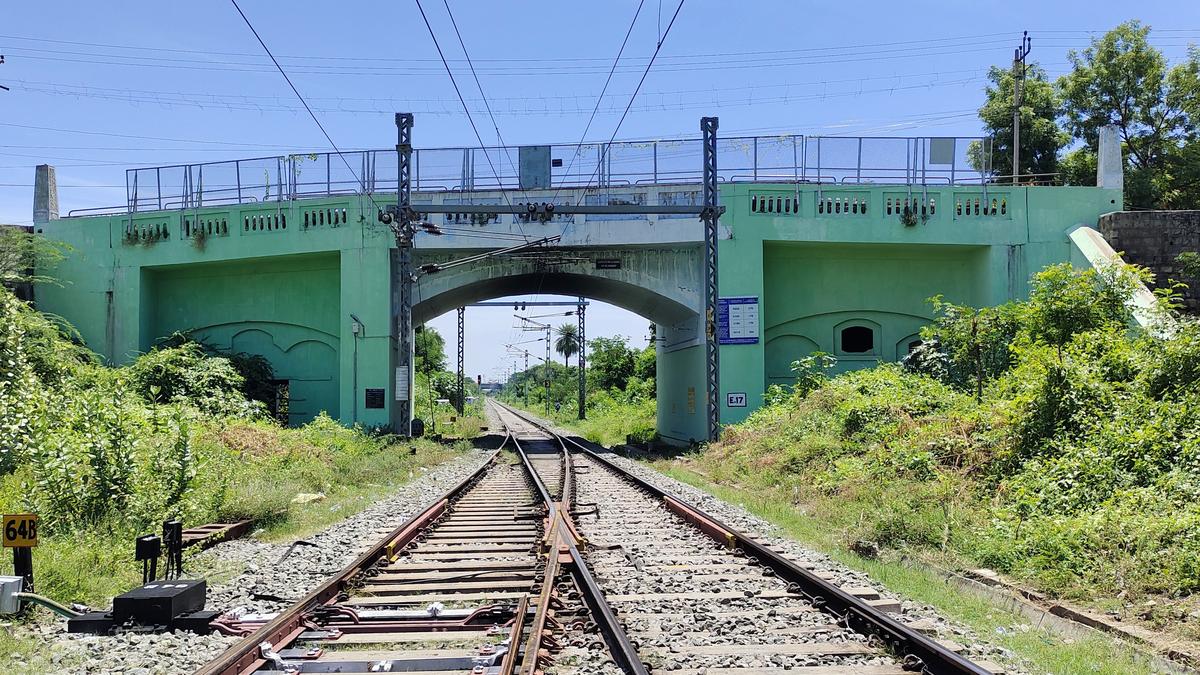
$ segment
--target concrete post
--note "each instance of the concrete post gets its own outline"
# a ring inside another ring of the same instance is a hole
[[[1098,151],[1097,186],[1101,188],[1114,189],[1123,189],[1123,163],[1119,130],[1114,124],[1099,128]]]
[[[56,184],[55,169],[51,164],[36,165],[35,174],[33,217],[34,223],[42,223],[59,218],[57,188]]]

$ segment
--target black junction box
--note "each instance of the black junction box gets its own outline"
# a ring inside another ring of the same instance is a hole
[[[111,612],[94,611],[82,614],[68,619],[67,624],[68,633],[106,634],[113,628],[114,624]]]
[[[114,621],[120,625],[130,621],[144,625],[169,626],[174,618],[182,614],[194,612],[204,608],[206,597],[206,582],[202,580],[161,580],[148,583],[114,598],[112,613]]]

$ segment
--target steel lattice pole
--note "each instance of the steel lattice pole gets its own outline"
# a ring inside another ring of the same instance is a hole
[[[703,211],[702,216],[705,232],[705,277],[706,387],[707,427],[708,441],[717,441],[720,432],[719,375],[719,347],[717,343],[716,318],[718,294],[718,274],[717,257],[719,212],[717,205],[716,135],[718,124],[718,117],[702,117],[701,128],[703,135]]]
[[[584,299],[580,296],[577,308],[578,332],[577,331],[578,349],[577,361],[578,371],[578,419],[582,420],[586,419],[586,352],[585,317],[585,308]]]
[[[457,359],[457,373],[458,377],[457,388],[457,403],[456,407],[460,416],[464,413],[465,400],[464,377],[464,361],[465,315],[465,307],[459,307],[457,311],[458,344]]]
[[[397,366],[395,395],[400,434],[406,438],[412,435],[414,362],[412,312],[412,285],[414,277],[412,267],[412,251],[415,228],[412,221],[411,192],[412,129],[414,120],[412,113],[396,113],[395,118],[398,137],[396,149],[398,162],[397,199],[397,221],[395,233],[398,252],[399,302],[397,322]]]

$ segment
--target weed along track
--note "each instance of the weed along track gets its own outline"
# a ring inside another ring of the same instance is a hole
[[[838,588],[821,569],[808,569],[617,467],[585,442],[557,434],[536,419],[489,400],[505,431],[504,443],[485,465],[417,516],[380,540],[347,568],[280,614],[217,620],[220,629],[246,637],[200,671],[204,675],[258,673],[461,673],[500,675],[547,673],[675,673],[725,675],[791,672],[811,674],[991,673],[887,614],[891,607],[870,589]]]

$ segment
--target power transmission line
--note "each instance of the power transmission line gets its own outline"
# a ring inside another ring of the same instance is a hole
[[[414,0],[417,6],[449,78],[457,95],[472,129],[483,151],[488,164],[496,181],[498,189],[511,210],[512,203],[503,187],[502,183],[484,143],[451,69],[446,59],[426,14],[419,0]],[[515,222],[520,230],[524,231],[518,218]]]
[[[960,43],[947,46],[974,46],[1006,43],[1006,31],[982,34],[950,36],[917,40],[846,44],[801,48],[666,55],[660,57],[665,60],[682,60],[700,58],[717,58],[726,60],[732,57],[813,53],[844,51],[856,52],[867,49],[908,46],[912,49],[927,49],[929,44]],[[212,56],[258,57],[262,55],[245,52],[230,52],[73,41],[38,37],[0,35],[0,39],[30,42],[38,44],[47,43],[137,51],[203,55],[207,59],[176,61],[208,64]],[[437,63],[437,60],[414,57],[398,58],[301,54],[282,54],[277,57],[284,60],[322,61],[364,63]],[[1154,34],[1172,34],[1165,39],[1179,40],[1200,35],[1200,28],[1186,28],[1174,29],[1154,28]],[[1082,29],[1066,30],[1038,30],[1039,33],[1067,36],[1089,37],[1104,33],[1108,29]],[[555,62],[576,63],[594,63],[597,67],[608,63],[608,57],[555,57]],[[485,63],[545,63],[543,58],[509,58],[476,59]],[[95,56],[95,52],[52,50],[30,47],[14,47],[13,49],[70,55]],[[233,65],[255,65],[224,62],[215,62]],[[120,58],[139,58],[111,54]]]
[[[449,5],[448,0],[442,0],[463,52],[484,105],[495,130],[498,142],[516,175],[520,173],[513,162],[507,145],[504,141],[497,122],[491,108],[466,46]],[[464,108],[467,106],[464,101]]]
[[[663,64],[659,70],[666,72],[720,71],[892,61],[903,58],[932,58],[977,53],[990,53],[1007,40],[998,40],[939,46],[932,48],[908,48],[883,50],[735,59],[706,55],[689,57],[691,61]],[[271,72],[270,64],[175,59],[149,62],[130,60],[142,57],[127,57],[116,54],[79,54],[70,58],[21,53],[33,48],[10,48],[10,52],[28,59],[67,63],[192,70],[253,73]],[[292,72],[302,74],[344,76],[362,76],[403,74],[429,76],[439,72],[423,66],[327,66],[303,64],[292,66]],[[598,74],[604,71],[596,66],[544,65],[535,67],[525,66],[496,67],[478,70],[486,74],[506,76],[575,76],[583,74]],[[1152,39],[1149,43],[1160,48],[1174,47],[1185,48],[1194,41],[1184,38],[1170,38],[1176,42]],[[1077,49],[1090,46],[1076,42],[1055,43],[1047,42],[1045,48]],[[636,72],[640,65],[632,64],[618,68],[618,72]]]
[[[608,142],[610,146],[616,136],[653,65],[657,56],[666,40],[686,0],[680,0],[678,5],[661,38],[657,43],[654,51],[625,109],[617,123]],[[600,161],[597,165],[587,183],[584,190],[580,194],[577,206],[582,202],[586,194],[586,188],[590,186],[592,179],[596,177],[600,167]]]
[[[630,37],[645,0],[641,0],[638,5],[611,68],[586,125],[569,163],[563,174],[563,178],[550,201],[551,203],[555,201],[573,166],[580,153],[581,147],[584,142],[606,93],[615,71]]]
[[[346,159],[338,147],[283,68],[275,58],[250,21],[238,5],[236,0],[230,0],[241,17],[289,85],[323,135],[345,165],[347,169],[359,184],[363,185],[362,181]],[[364,192],[374,205],[374,200],[364,186]],[[375,204],[377,211],[379,204]]]

